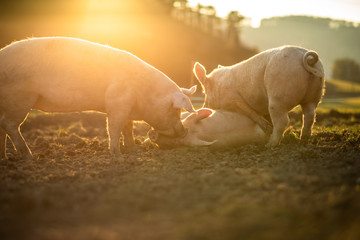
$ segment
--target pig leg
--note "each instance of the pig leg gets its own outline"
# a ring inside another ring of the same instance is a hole
[[[126,137],[126,144],[131,144],[129,140],[129,134],[132,135],[132,130],[130,131],[130,127],[132,128],[132,122],[127,122],[127,121],[132,109],[132,105],[135,101],[131,90],[126,88],[126,86],[119,84],[114,84],[109,87],[106,93],[105,99],[106,105],[106,109],[108,118],[107,120],[107,124],[109,139],[109,145],[110,153],[116,156],[120,156],[121,153],[119,143],[121,133],[126,127],[125,133]]]
[[[6,141],[7,135],[5,131],[1,127],[0,130],[0,160],[6,158]]]
[[[124,143],[125,149],[130,150],[135,146],[135,143],[133,135],[133,121],[131,120],[127,120],[129,121],[126,121],[125,125],[122,131],[122,132],[124,139]]]
[[[280,104],[278,103],[272,103],[270,102],[269,106],[269,110],[270,116],[272,120],[273,125],[273,129],[272,134],[266,146],[269,147],[273,147],[278,146],[282,138],[283,134],[289,123],[288,112],[287,108],[282,108]]]
[[[25,159],[33,159],[32,154],[23,137],[20,131],[20,126],[22,123],[26,118],[28,113],[26,111],[25,115],[24,113],[9,113],[11,114],[3,113],[3,114],[0,120],[0,128],[3,128],[2,132],[5,131],[8,134],[16,149]],[[3,142],[5,142],[4,138],[4,134],[2,133],[1,140]],[[2,156],[3,156],[4,152],[1,152]],[[6,147],[5,145],[4,148]]]
[[[242,101],[235,101],[235,103],[240,112],[244,114],[254,121],[254,122],[258,124],[265,133],[270,135],[273,129],[273,127],[270,123],[270,122],[260,115],[249,106],[246,102]]]
[[[121,132],[126,122],[127,114],[123,114],[122,110],[121,112],[120,110],[119,114],[108,114],[107,125],[108,132],[109,138],[109,146],[110,154],[116,156],[120,156],[121,152],[120,150],[119,141],[121,136]]]
[[[316,107],[317,106],[312,103],[308,104],[301,104],[302,111],[303,113],[303,117],[302,121],[303,123],[301,133],[301,140],[306,142],[310,138],[312,130],[313,125],[315,121],[315,117],[316,115],[315,113]]]

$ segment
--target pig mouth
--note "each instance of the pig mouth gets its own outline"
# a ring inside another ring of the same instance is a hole
[[[187,128],[183,128],[184,131],[180,132],[182,133],[176,132],[176,137],[181,138],[185,138],[187,136],[188,132],[189,132]]]
[[[188,129],[185,128],[183,133],[180,136],[179,134],[175,135],[170,135],[162,133],[154,129],[149,130],[148,135],[149,139],[154,143],[158,144],[159,146],[166,147],[164,146],[168,147],[170,146],[175,147],[172,145],[179,145],[178,140],[185,138],[188,134]]]
[[[188,133],[188,129],[184,128],[180,129],[182,130],[180,132],[177,128],[173,128],[173,131],[171,131],[172,133],[167,132],[169,131],[163,131],[155,129],[151,129],[150,131],[152,131],[158,135],[156,136],[162,136],[170,138],[182,138],[186,137]]]

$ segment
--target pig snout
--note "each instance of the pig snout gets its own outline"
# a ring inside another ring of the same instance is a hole
[[[175,124],[175,126],[171,128],[165,129],[159,129],[155,128],[155,131],[158,132],[159,135],[161,135],[169,137],[173,137],[173,138],[177,137],[182,138],[186,136],[187,134],[187,130],[186,130],[180,120],[179,123]]]
[[[183,124],[180,121],[180,124],[177,124],[174,129],[175,135],[175,137],[184,138],[187,134],[188,133],[188,129],[184,128]]]
[[[188,131],[187,129],[184,129],[185,133],[184,132],[183,137],[171,137],[158,132],[157,130],[152,129],[148,131],[148,137],[150,140],[152,142],[156,144],[162,149],[169,149],[177,147],[181,145],[181,140],[187,135]]]
[[[159,136],[158,132],[153,129],[150,129],[147,134],[149,139],[153,142],[157,143],[155,142],[157,141]]]

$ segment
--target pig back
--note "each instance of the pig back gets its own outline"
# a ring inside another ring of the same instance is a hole
[[[229,99],[225,96],[229,96],[229,90],[233,92],[234,96],[241,96],[251,108],[261,114],[266,114],[268,111],[268,105],[267,92],[266,88],[264,84],[264,76],[265,70],[269,61],[276,51],[274,50],[270,50],[260,53],[249,59],[232,66],[224,70],[229,72],[227,79],[219,82],[220,86],[217,88],[222,90],[223,99],[230,102],[222,104],[225,105],[232,104],[230,103],[237,99]]]
[[[174,85],[169,81],[160,81],[167,80],[165,76],[148,64],[130,53],[107,46],[79,39],[63,37],[46,37],[29,39],[16,42],[0,50],[0,70],[6,78],[0,76],[0,82],[6,91],[20,93],[21,89],[26,89],[26,94],[33,94],[38,99],[33,108],[48,111],[77,111],[90,110],[105,111],[105,94],[111,85],[116,84],[121,91],[128,92],[135,90],[139,91],[149,86],[159,85],[159,83]]]

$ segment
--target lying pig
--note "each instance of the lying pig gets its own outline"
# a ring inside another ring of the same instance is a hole
[[[223,110],[219,110],[215,111],[207,108],[201,108],[196,113],[192,113],[183,120],[183,124],[188,133],[183,137],[177,137],[175,138],[162,135],[155,130],[151,130],[148,132],[148,136],[151,141],[155,143],[161,148],[172,148],[180,146],[205,146],[209,145],[224,146],[228,146],[241,145],[251,143],[264,143],[267,141],[268,137],[262,129],[256,123],[246,116],[240,113]]]
[[[301,139],[306,139],[310,137],[313,124],[315,120],[315,111],[323,95],[324,83],[324,72],[322,64],[316,52],[307,50],[296,46],[283,46],[283,47],[271,49],[260,53],[249,59],[232,66],[218,68],[208,75],[206,75],[206,70],[201,64],[196,63],[194,67],[194,72],[203,87],[206,96],[204,106],[215,109],[226,109],[243,113],[261,126],[265,130],[271,129],[272,127],[264,117],[270,115],[273,127],[271,136],[267,145],[271,147],[278,145],[289,122],[288,113],[291,109],[300,104],[303,112],[303,124],[301,134]]]
[[[34,38],[15,42],[0,50],[0,152],[1,158],[5,158],[5,152],[6,136],[8,135],[18,151],[26,158],[32,158],[32,154],[20,132],[20,126],[25,120],[30,109],[36,109],[48,112],[73,112],[91,110],[107,113],[107,126],[109,137],[109,148],[111,154],[116,155],[120,154],[119,141],[122,132],[124,136],[124,147],[130,147],[134,145],[133,132],[133,120],[143,120],[156,129],[159,133],[169,136],[182,136],[185,132],[180,117],[181,108],[194,112],[193,107],[189,99],[185,94],[189,94],[197,89],[180,89],[174,82],[161,72],[130,53],[106,46],[78,39],[63,37],[48,37],[46,38]]]

